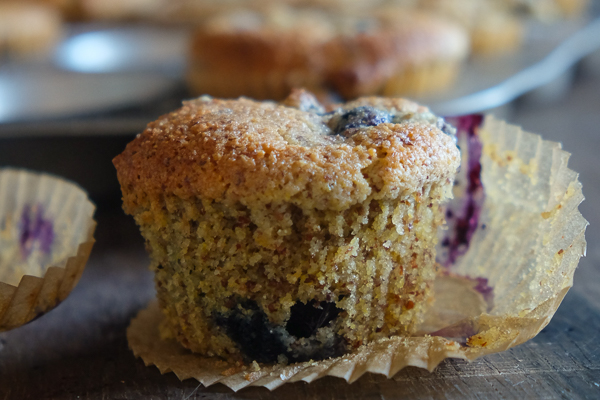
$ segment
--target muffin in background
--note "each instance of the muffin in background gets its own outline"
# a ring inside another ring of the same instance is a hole
[[[411,95],[421,95],[446,89],[453,83],[469,52],[469,40],[467,32],[457,24],[444,17],[421,11],[416,11],[398,7],[384,7],[373,11],[366,29],[351,34],[343,33],[324,45],[324,52],[327,56],[326,79],[327,85],[347,99],[376,94],[386,96]]]
[[[63,25],[62,18],[59,12],[51,7],[40,4],[21,2],[0,2],[0,52],[15,58],[42,58],[49,55],[51,51],[63,35]]]
[[[210,18],[194,34],[190,53],[187,79],[190,89],[197,94],[207,93],[219,97],[233,98],[243,95],[259,99],[283,99],[293,87],[305,87],[315,92],[324,94],[332,91],[347,99],[365,95],[386,95],[421,94],[442,89],[452,83],[458,70],[468,53],[468,36],[461,27],[443,18],[397,8],[371,10],[367,13],[330,12],[319,8],[294,8],[279,6],[259,10],[241,9]]]
[[[187,76],[188,85],[194,94],[209,94],[216,97],[233,98],[243,95],[258,99],[284,99],[293,87],[306,87],[317,92],[322,85],[322,71],[327,59],[321,50],[321,45],[335,35],[335,26],[320,10],[304,10],[296,12],[286,7],[275,7],[263,12],[249,9],[240,9],[211,18],[193,34]]]
[[[495,0],[419,0],[417,8],[444,16],[461,25],[468,31],[471,41],[471,50],[475,55],[498,54],[516,50],[521,46],[524,34],[524,28],[522,20],[501,1]],[[398,0],[402,3],[412,0]]]
[[[363,98],[325,110],[309,92],[295,91],[284,103],[258,102],[247,99],[219,100],[206,96],[184,103],[183,107],[151,123],[114,161],[123,193],[124,210],[136,218],[151,257],[159,302],[166,318],[162,330],[164,337],[174,337],[187,348],[207,356],[219,356],[231,361],[284,362],[326,358],[339,355],[380,338],[413,333],[427,306],[435,270],[436,229],[444,222],[440,204],[451,195],[452,182],[460,161],[453,128],[421,106],[403,99]]]

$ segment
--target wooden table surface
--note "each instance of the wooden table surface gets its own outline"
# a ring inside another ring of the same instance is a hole
[[[152,278],[146,268],[148,260],[134,223],[122,214],[115,203],[99,204],[97,244],[79,285],[67,300],[55,310],[24,327],[0,334],[0,399],[279,399],[330,399],[334,398],[351,399],[481,399],[530,398],[600,399],[600,221],[600,162],[600,77],[581,77],[570,94],[558,103],[542,105],[521,104],[509,119],[531,131],[543,133],[545,138],[563,142],[565,149],[573,153],[570,166],[581,174],[586,201],[580,206],[581,213],[592,223],[587,232],[588,254],[581,262],[575,277],[575,284],[551,322],[535,339],[506,352],[485,357],[470,363],[459,360],[446,360],[432,373],[415,368],[404,369],[391,379],[369,373],[350,386],[338,378],[325,378],[310,384],[301,383],[287,384],[272,392],[262,388],[249,388],[236,393],[221,385],[205,388],[193,380],[180,381],[172,372],[162,376],[155,367],[147,367],[128,350],[125,335],[129,320],[154,297]]]

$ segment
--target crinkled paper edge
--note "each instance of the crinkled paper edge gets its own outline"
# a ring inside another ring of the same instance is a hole
[[[458,262],[452,272],[469,277],[485,277],[495,290],[494,306],[486,312],[466,318],[456,325],[474,333],[461,342],[439,336],[429,336],[386,339],[360,348],[354,353],[341,357],[315,362],[256,367],[231,365],[219,360],[193,354],[175,342],[160,340],[158,325],[162,317],[157,303],[153,303],[133,320],[127,332],[129,345],[135,356],[141,358],[146,365],[155,365],[162,373],[173,372],[182,380],[193,377],[205,386],[221,383],[236,391],[248,386],[263,386],[271,390],[287,382],[310,382],[325,376],[336,376],[352,383],[368,371],[391,377],[404,367],[413,366],[432,370],[446,358],[459,358],[469,360],[508,349],[535,337],[550,321],[573,282],[573,275],[586,246],[584,235],[587,222],[577,210],[583,198],[578,174],[566,167],[570,154],[562,150],[560,144],[544,140],[538,136],[488,116],[479,134],[483,143],[482,176],[486,197],[483,208],[481,225],[486,227],[476,231],[468,251]]]
[[[50,311],[67,298],[80,279],[95,242],[93,235],[97,224],[93,218],[95,207],[86,194],[79,186],[57,177],[45,174],[39,174],[11,168],[0,168],[4,183],[10,180],[11,187],[27,185],[27,201],[34,202],[47,200],[46,196],[60,196],[64,201],[62,207],[70,207],[81,214],[74,218],[78,223],[78,228],[74,230],[80,232],[79,244],[71,256],[62,261],[59,265],[54,265],[47,268],[43,276],[23,275],[17,286],[0,281],[0,332],[10,330],[23,325],[41,316]],[[8,196],[13,193],[7,193],[1,195]]]

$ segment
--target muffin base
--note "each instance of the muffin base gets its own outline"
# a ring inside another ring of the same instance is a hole
[[[167,318],[162,328],[164,337],[174,337],[190,350],[207,355],[216,355],[232,360],[243,358],[265,362],[277,361],[280,355],[294,361],[326,358],[342,354],[378,338],[413,333],[427,306],[430,284],[435,277],[434,254],[438,226],[444,221],[439,205],[449,186],[433,185],[396,201],[371,200],[344,211],[302,210],[290,203],[274,204],[262,210],[205,202],[194,204],[173,198],[166,201],[167,213],[159,218],[164,221],[161,228],[138,221],[152,255],[158,298]]]

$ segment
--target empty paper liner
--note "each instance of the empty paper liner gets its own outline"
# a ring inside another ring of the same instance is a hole
[[[16,328],[48,312],[65,299],[78,282],[90,254],[94,242],[93,235],[96,224],[93,218],[95,208],[84,191],[75,184],[53,176],[3,167],[0,171],[0,331]]]

